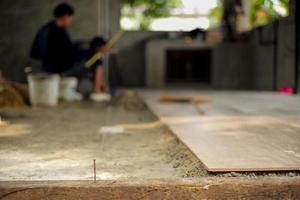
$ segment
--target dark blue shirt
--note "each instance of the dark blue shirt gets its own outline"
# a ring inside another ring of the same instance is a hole
[[[55,22],[51,22],[46,25],[40,29],[35,38],[30,54],[32,58],[42,60],[42,67],[44,72],[51,73],[61,73],[72,68],[75,60],[75,49],[65,28],[59,27]]]

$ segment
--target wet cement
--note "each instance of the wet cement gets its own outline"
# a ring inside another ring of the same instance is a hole
[[[98,180],[137,179],[169,179],[199,176],[204,172],[199,161],[194,156],[184,145],[180,143],[174,135],[170,133],[146,107],[141,101],[137,100],[134,94],[129,93],[129,98],[120,97],[109,103],[78,102],[74,103],[63,103],[54,108],[45,108],[41,107],[24,110],[5,112],[0,115],[11,123],[0,127],[0,181],[18,181],[65,180],[93,180],[93,160],[96,159],[96,171]],[[123,134],[109,134],[101,133],[100,129],[104,126],[123,127],[125,130]]]

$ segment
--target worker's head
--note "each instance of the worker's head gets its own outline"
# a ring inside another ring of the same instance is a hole
[[[106,40],[102,37],[96,37],[92,39],[90,43],[90,45],[91,49],[95,49],[94,50],[99,52],[103,52],[103,53],[107,51],[107,49],[106,44],[107,44]]]
[[[69,28],[67,27],[71,26],[73,20],[74,10],[69,4],[65,3],[62,3],[58,5],[54,8],[53,14],[55,18],[56,23],[60,26],[64,27],[65,28]]]

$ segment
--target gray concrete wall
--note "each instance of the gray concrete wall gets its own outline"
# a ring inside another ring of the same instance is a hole
[[[267,45],[261,45],[259,38],[259,30],[255,29],[250,34],[249,41],[242,42],[238,43],[222,44],[217,47],[214,52],[214,84],[215,88],[230,89],[245,89],[268,90],[273,90],[274,54],[274,45],[271,44]],[[286,86],[293,86],[294,80],[294,57],[295,59],[294,50],[294,21],[292,17],[288,17],[279,20],[277,60],[277,69],[278,73],[277,78],[277,87]],[[273,41],[274,29],[273,23],[262,28],[262,39],[266,42]]]
[[[120,13],[121,7],[121,1],[123,0],[108,0],[109,2],[110,12],[109,16],[110,30],[110,34],[112,35],[120,30],[120,25],[121,11]]]
[[[213,86],[217,89],[241,89],[264,90],[273,90],[274,54],[274,44],[262,45],[259,40],[259,31],[256,29],[251,32],[248,41],[237,43],[227,43],[221,44],[214,49],[213,55]],[[123,85],[128,86],[145,86],[145,46],[146,42],[154,38],[162,38],[166,37],[166,33],[156,32],[127,32],[124,37],[119,43],[120,53],[117,57],[117,59],[123,80]],[[277,87],[288,85],[293,87],[294,79],[294,20],[292,16],[279,20],[277,60]],[[269,24],[262,29],[263,41],[272,41],[274,33],[274,28],[273,24]]]
[[[118,55],[114,58],[117,60],[113,63],[118,66],[111,66],[117,68],[120,73],[122,79],[120,85],[128,87],[136,87],[145,86],[145,47],[148,40],[155,39],[166,38],[168,33],[164,32],[138,31],[130,31],[125,33],[121,40],[117,43],[116,47],[119,51]]]
[[[293,86],[294,82],[295,68],[295,37],[294,22],[293,18],[286,18],[280,21],[279,35],[278,58],[278,85],[281,86],[288,85]]]
[[[235,44],[227,43],[229,44],[224,43],[217,46],[213,49],[213,87],[217,89],[252,89],[252,82],[254,71],[249,60],[253,59],[253,55],[249,54],[250,51],[252,51],[251,46],[247,43]]]
[[[273,67],[274,63],[273,59],[274,47],[273,45],[262,46],[259,42],[259,37],[258,30],[252,30],[249,41],[232,44],[228,43],[221,44],[214,49],[213,70],[213,86],[218,89],[244,89],[269,90],[273,90]],[[126,33],[116,46],[119,50],[119,54],[115,58],[117,66],[122,78],[122,86],[132,87],[145,86],[145,45],[150,39],[166,38],[168,33],[162,32],[155,32],[133,31]],[[278,87],[287,85],[293,86],[294,66],[294,38],[293,34],[294,26],[293,18],[285,18],[280,20],[278,36],[279,37],[278,52]],[[274,30],[273,23],[263,28],[263,38],[266,42],[272,40]]]

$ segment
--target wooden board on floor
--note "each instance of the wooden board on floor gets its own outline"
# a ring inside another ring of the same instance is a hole
[[[174,133],[203,163],[209,172],[239,172],[262,171],[285,171],[300,170],[300,96],[292,97],[284,96],[274,93],[219,92],[212,92],[180,91],[155,91],[145,90],[139,92],[149,107]],[[164,103],[159,101],[160,95],[186,95],[191,96],[208,95],[213,97],[214,101],[204,105],[205,115],[199,115],[195,106],[189,103],[184,104],[180,103]]]

